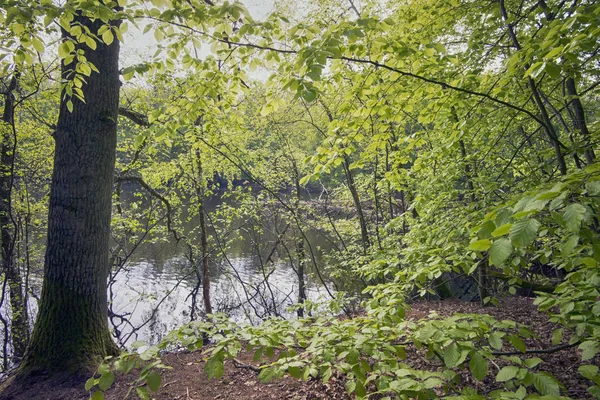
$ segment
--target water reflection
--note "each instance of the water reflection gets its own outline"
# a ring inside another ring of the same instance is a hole
[[[154,243],[150,241],[141,245],[114,279],[109,295],[111,299],[109,317],[118,341],[125,346],[136,340],[143,340],[155,344],[171,330],[190,321],[190,312],[192,304],[191,294],[197,283],[196,275],[184,253],[183,247],[172,242],[160,241]],[[250,236],[235,238],[230,244],[225,256],[214,250],[211,262],[211,300],[215,312],[226,312],[233,320],[256,324],[270,315],[293,316],[286,308],[296,303],[298,298],[298,277],[284,254],[263,266],[256,254],[256,244]],[[308,276],[307,280],[307,299],[314,301],[324,300],[328,294],[323,287]],[[320,244],[318,235],[311,233],[309,239],[315,248]],[[213,210],[221,203],[219,199],[210,204]],[[202,308],[201,294],[198,294],[197,305]],[[269,247],[269,238],[265,237],[264,247]]]

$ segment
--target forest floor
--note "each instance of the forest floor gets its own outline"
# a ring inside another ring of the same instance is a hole
[[[209,380],[203,370],[205,359],[201,351],[196,352],[166,354],[162,361],[173,368],[162,372],[162,384],[158,392],[150,394],[152,399],[161,400],[209,400],[266,399],[296,399],[300,400],[317,399],[348,399],[343,380],[334,376],[325,385],[319,380],[304,382],[288,377],[265,384],[261,383],[257,378],[257,373],[246,365],[254,365],[251,353],[241,353],[237,360],[247,367],[236,366],[232,360],[225,361],[225,371],[223,377],[217,380]],[[529,298],[518,297],[502,299],[498,307],[483,307],[474,303],[467,303],[453,300],[439,301],[424,301],[413,304],[407,318],[416,319],[425,318],[433,311],[442,316],[449,316],[455,313],[487,313],[500,320],[510,319],[530,326],[540,337],[526,341],[527,349],[541,349],[551,347],[551,337],[556,326],[548,321],[547,317],[538,311]],[[588,383],[577,371],[581,358],[579,352],[575,347],[548,354],[539,354],[531,355],[544,359],[541,369],[551,373],[565,386],[567,395],[575,399],[593,399],[586,391]],[[40,381],[18,393],[4,393],[0,399],[89,400],[89,393],[83,390],[83,382],[73,388],[73,381],[53,381]],[[135,374],[118,377],[113,387],[106,394],[106,400],[119,400],[125,397],[135,379]],[[485,392],[501,387],[489,373],[482,383],[474,381],[466,370],[462,375],[463,381],[480,389]],[[408,348],[406,362],[416,368],[435,368],[437,364],[432,361],[419,365],[423,357],[410,357],[417,350]],[[137,397],[134,390],[128,398],[133,399]],[[506,351],[514,350],[507,345]],[[598,357],[594,360],[598,365]]]

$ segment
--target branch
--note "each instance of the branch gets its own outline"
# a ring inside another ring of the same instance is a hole
[[[144,181],[141,177],[131,176],[116,176],[115,179],[116,182],[136,182],[145,189],[148,193],[157,198],[164,204],[167,209],[167,226],[168,230],[172,233],[178,243],[182,238],[175,230],[172,226],[171,216],[172,212],[172,208],[169,201]]]
[[[354,0],[349,0],[350,6],[350,7],[356,14],[359,19],[361,16],[359,11],[355,5],[353,1]]]
[[[249,369],[257,373],[261,373],[261,369],[255,366],[248,364],[243,363],[238,360],[234,358],[232,360],[235,367],[240,368]]]
[[[440,85],[442,88],[449,89],[468,94],[484,98],[496,103],[500,104],[515,110],[526,114],[543,126],[544,122],[531,112],[521,107],[515,105],[494,97],[486,93],[479,92],[466,89],[451,85],[445,82],[404,71],[398,69],[375,61],[342,56],[340,59],[352,62],[368,64],[394,72],[404,76],[412,77],[426,82]]]
[[[143,114],[123,107],[119,107],[119,115],[120,115],[129,119],[138,125],[145,127],[149,127],[150,125],[147,116]]]
[[[547,349],[539,349],[527,350],[524,352],[517,351],[511,352],[492,352],[491,355],[502,356],[520,355],[527,354],[551,354],[557,352],[577,346],[582,342],[578,341],[571,344],[567,344],[549,348]]]
[[[338,58],[339,59],[355,63],[368,64],[394,72],[404,76],[412,77],[419,80],[439,85],[445,88],[472,95],[484,98],[496,103],[526,114],[527,115],[543,126],[545,126],[545,122],[528,110],[492,96],[487,93],[478,92],[454,86],[442,81],[401,70],[391,66],[367,59],[362,59],[351,57],[342,56]],[[191,31],[222,43],[239,47],[246,47],[261,50],[271,51],[284,54],[298,54],[298,51],[294,50],[279,49],[274,47],[260,45],[249,43],[235,42],[225,38],[220,38],[203,31],[200,31],[181,23],[171,22],[171,24]],[[162,22],[159,18],[147,17],[146,18],[157,21]],[[335,57],[329,56],[328,59],[337,59]]]

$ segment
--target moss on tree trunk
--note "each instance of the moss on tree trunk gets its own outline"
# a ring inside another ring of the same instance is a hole
[[[56,143],[49,209],[47,244],[44,269],[44,280],[37,320],[19,373],[21,377],[37,373],[69,372],[75,374],[84,372],[96,366],[106,355],[116,354],[117,349],[110,336],[107,317],[107,279],[109,271],[109,240],[112,190],[116,149],[116,135],[120,86],[118,65],[119,43],[115,40],[110,46],[98,43],[96,51],[81,45],[88,60],[98,68],[99,73],[91,73],[83,87],[85,103],[73,97],[73,112],[67,110],[67,99],[62,99],[55,137]],[[78,15],[72,23],[79,23],[89,28],[91,32],[97,32],[103,22],[99,20],[94,21]],[[63,77],[68,78],[65,72],[75,65],[63,65]]]

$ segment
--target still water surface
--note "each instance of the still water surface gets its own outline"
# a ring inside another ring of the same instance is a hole
[[[109,294],[112,300],[110,321],[119,342],[126,346],[137,340],[156,343],[171,330],[190,321],[190,312],[192,301],[190,295],[197,283],[196,276],[184,254],[184,247],[171,242],[148,242],[141,245],[127,263],[124,269],[117,274]],[[211,301],[215,312],[226,312],[235,321],[257,324],[263,318],[276,313],[283,317],[293,318],[294,314],[285,309],[298,301],[298,278],[287,259],[276,258],[263,269],[251,239],[241,234],[230,246],[225,257],[216,255],[211,262]],[[314,302],[324,301],[330,298],[321,283],[310,275],[307,279],[307,297]],[[327,245],[319,235],[309,231],[307,235],[314,249]],[[220,200],[207,203],[207,211],[210,212],[219,206]],[[202,309],[201,289],[197,297],[198,307]]]

